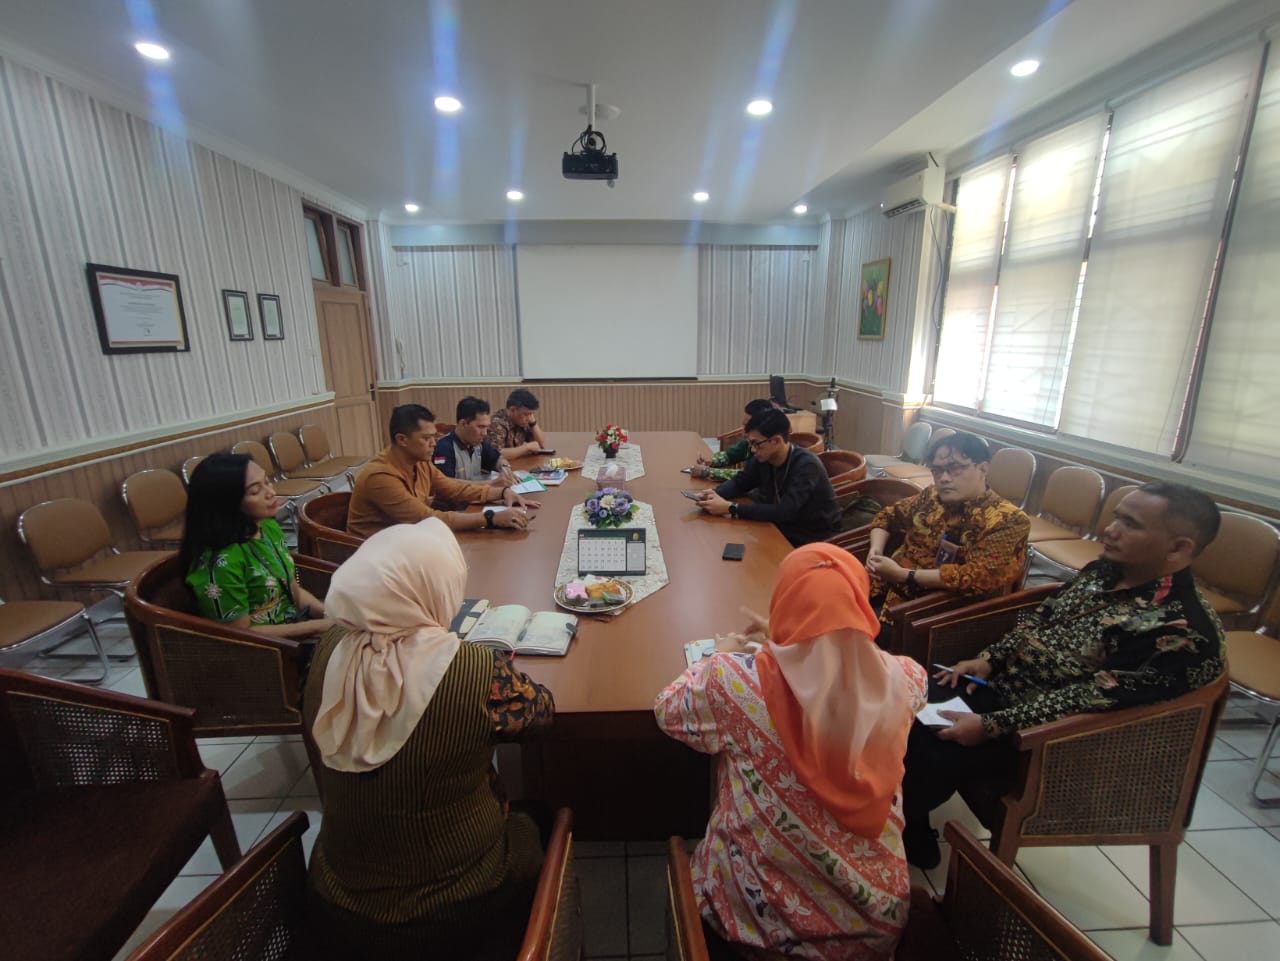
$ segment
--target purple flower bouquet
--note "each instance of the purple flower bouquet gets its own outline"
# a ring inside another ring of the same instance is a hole
[[[630,493],[622,489],[608,487],[593,493],[585,500],[584,507],[587,518],[593,526],[598,528],[619,527],[634,516],[638,509]]]

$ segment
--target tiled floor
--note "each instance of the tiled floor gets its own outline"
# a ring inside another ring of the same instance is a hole
[[[1174,945],[1161,949],[1147,941],[1147,858],[1145,848],[1108,847],[1028,849],[1018,860],[1018,867],[1037,889],[1118,961],[1258,961],[1280,957],[1280,809],[1258,809],[1247,798],[1248,776],[1266,729],[1259,723],[1223,726],[1216,740],[1186,843],[1180,849]],[[587,958],[642,961],[663,955],[665,886],[663,844],[579,843],[576,847],[584,901]],[[205,763],[221,772],[241,845],[246,849],[294,810],[305,810],[312,824],[305,840],[310,851],[322,814],[303,747],[296,738],[209,739],[200,744]],[[211,882],[220,868],[208,841],[158,903],[130,944],[130,948]],[[141,696],[145,690],[135,660],[113,665],[108,687]],[[102,631],[109,649],[127,651],[129,643],[122,624],[115,621]],[[960,802],[953,800],[937,823],[949,817],[963,821],[981,837],[987,836]],[[70,661],[42,662],[41,673],[85,677],[84,669]],[[913,869],[914,880],[938,890],[945,880],[944,867],[925,874]],[[1280,776],[1269,776],[1269,787],[1280,795]],[[1228,717],[1247,717],[1247,710],[1233,706]],[[1279,749],[1273,768],[1280,775]]]

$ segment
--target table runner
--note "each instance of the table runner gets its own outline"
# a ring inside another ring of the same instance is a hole
[[[645,472],[640,447],[632,443],[620,448],[615,459],[607,459],[598,444],[591,444],[583,460],[583,476],[595,481],[601,468],[607,464],[615,463],[626,468],[628,481],[644,476]]]
[[[598,612],[616,616],[668,584],[669,580],[665,560],[659,540],[653,510],[650,505],[636,501],[637,511],[634,517],[622,526],[627,527],[642,527],[646,532],[646,574],[642,576],[619,576],[614,579],[627,582],[632,588],[633,594],[632,603],[618,610]],[[587,518],[583,505],[579,504],[571,512],[555,582],[556,588],[579,578],[577,564],[577,532],[581,529],[594,527]]]

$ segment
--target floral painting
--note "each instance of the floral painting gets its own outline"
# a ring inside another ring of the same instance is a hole
[[[884,339],[887,306],[890,258],[878,260],[862,264],[859,311],[858,339]]]

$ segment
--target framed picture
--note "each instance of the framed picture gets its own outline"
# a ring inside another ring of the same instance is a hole
[[[231,341],[250,341],[254,339],[254,334],[251,321],[250,304],[247,292],[235,290],[223,289],[222,294],[225,314]]]
[[[87,263],[86,272],[103,353],[110,354],[153,352],[189,352],[190,346],[178,275]]]
[[[861,267],[861,282],[859,302],[858,338],[880,340],[884,339],[888,300],[888,287],[890,272],[890,257],[865,263]]]
[[[257,298],[264,340],[283,340],[284,336],[280,297],[276,295],[269,295],[258,293]]]

